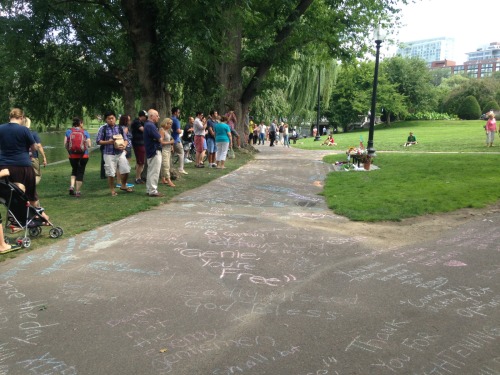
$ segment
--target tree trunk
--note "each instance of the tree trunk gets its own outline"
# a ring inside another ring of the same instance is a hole
[[[134,59],[134,65],[137,72],[137,76],[142,108],[146,110],[153,108],[157,110],[161,117],[165,117],[167,111],[165,83],[161,77],[162,65],[160,60],[151,53],[153,48],[157,43],[155,26],[159,9],[154,1],[142,0],[122,0],[121,4],[128,22],[126,29],[130,39],[132,47]]]

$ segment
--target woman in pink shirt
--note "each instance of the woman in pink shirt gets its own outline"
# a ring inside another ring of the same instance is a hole
[[[492,110],[486,115],[488,116],[488,120],[485,126],[486,134],[486,147],[492,147],[493,145],[494,137],[497,130],[496,124],[495,115]]]

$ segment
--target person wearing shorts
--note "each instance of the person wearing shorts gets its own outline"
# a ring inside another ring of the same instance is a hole
[[[208,163],[208,168],[214,168],[217,166],[216,161],[216,156],[217,148],[215,140],[215,134],[214,127],[217,122],[218,112],[211,109],[209,117],[207,121],[207,129],[206,127],[207,132],[205,137],[207,145]]]
[[[130,166],[126,158],[125,148],[130,140],[127,136],[127,134],[121,134],[120,126],[116,126],[116,115],[112,110],[104,114],[106,124],[99,128],[96,138],[96,144],[104,146],[103,153],[105,174],[107,178],[112,197],[117,195],[115,188],[115,177],[117,170],[120,172],[121,178],[121,185],[120,190],[127,192],[133,192],[132,188],[127,187],[127,179],[130,172]],[[119,144],[115,145],[115,141],[114,137],[121,135],[124,141]]]

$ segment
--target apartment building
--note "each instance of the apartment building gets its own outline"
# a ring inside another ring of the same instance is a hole
[[[402,43],[400,44],[396,54],[403,57],[418,57],[426,61],[430,66],[433,61],[442,61],[446,59],[454,59],[454,49],[455,41],[453,38],[439,37],[434,38]]]

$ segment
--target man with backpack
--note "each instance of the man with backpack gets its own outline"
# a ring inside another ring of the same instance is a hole
[[[115,178],[117,169],[121,175],[121,185],[120,190],[127,192],[133,192],[132,188],[127,187],[127,181],[130,170],[130,166],[126,158],[125,148],[130,141],[128,134],[124,134],[120,126],[116,126],[116,116],[113,111],[109,111],[104,114],[106,124],[99,128],[96,138],[96,143],[99,145],[104,146],[103,153],[105,173],[107,178],[112,197],[117,195],[115,188]]]

